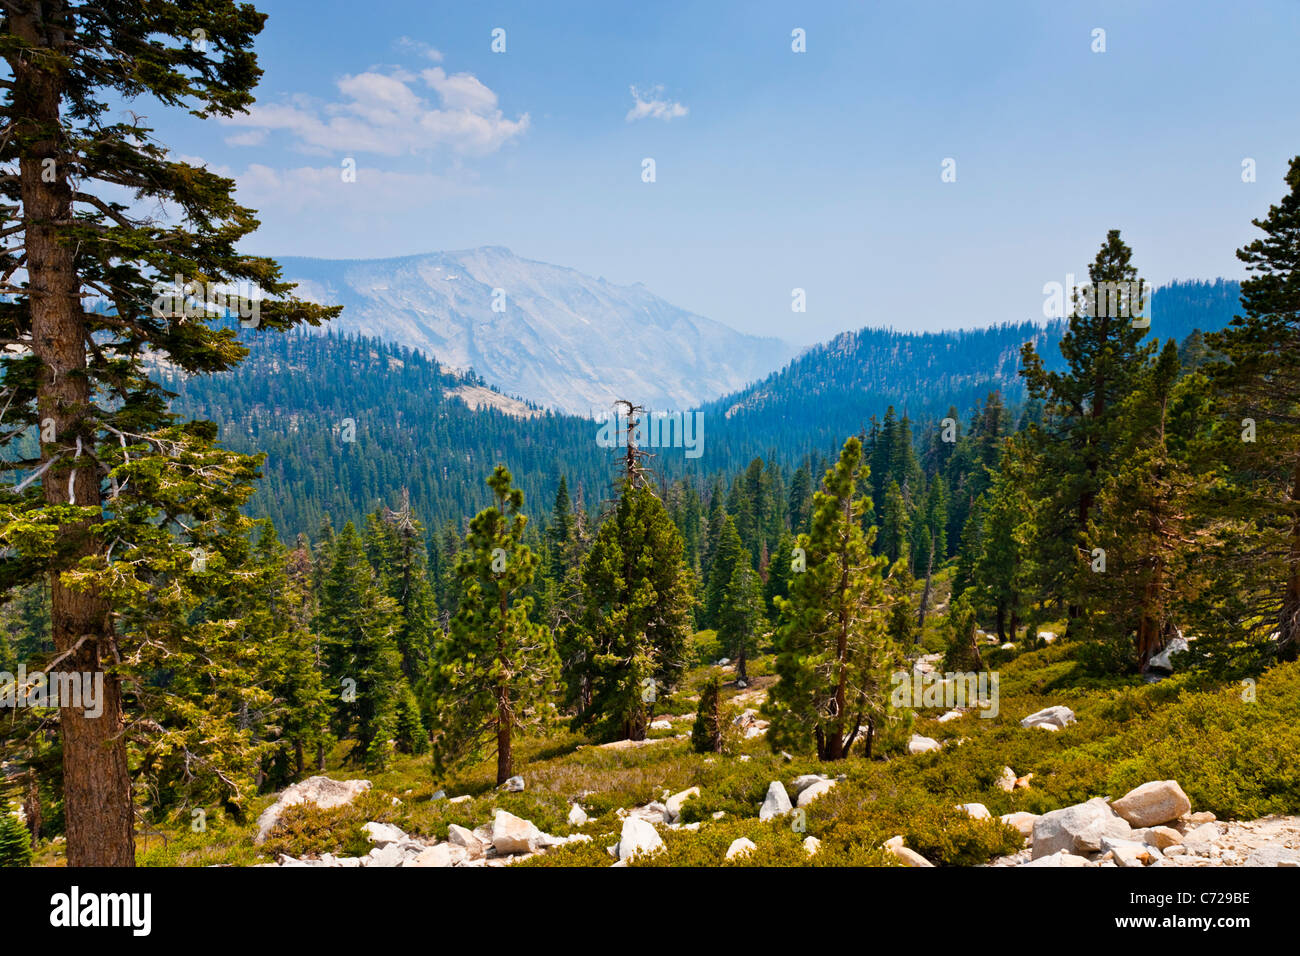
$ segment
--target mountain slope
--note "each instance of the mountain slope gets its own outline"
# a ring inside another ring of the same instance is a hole
[[[375,260],[280,259],[286,279],[300,283],[299,293],[307,298],[345,306],[342,316],[331,324],[337,333],[357,333],[421,350],[447,367],[473,370],[487,382],[512,395],[575,414],[586,414],[621,397],[634,397],[649,408],[686,409],[742,387],[780,367],[794,352],[780,340],[746,335],[667,303],[639,285],[621,287],[567,268],[520,258],[501,246],[478,249]]]

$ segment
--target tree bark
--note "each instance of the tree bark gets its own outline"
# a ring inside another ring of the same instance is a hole
[[[92,401],[91,384],[86,372],[85,329],[74,251],[59,235],[60,225],[72,221],[72,196],[60,147],[60,108],[64,79],[58,64],[42,57],[19,57],[14,70],[13,106],[20,137],[32,137],[19,164],[25,235],[33,352],[43,366],[37,393],[37,412],[42,423],[41,464],[63,456],[63,460],[44,474],[42,485],[47,506],[74,504],[95,510],[91,519],[61,524],[56,535],[64,566],[96,552],[96,541],[89,532],[100,520],[101,494],[98,468],[89,456],[76,457],[76,445],[94,448],[94,428],[84,420]],[[75,591],[64,585],[58,572],[51,573],[51,625],[56,653],[67,654],[59,669],[82,673],[102,682],[103,711],[96,719],[70,707],[60,707],[68,866],[134,866],[133,808],[127,760],[120,684],[115,674],[103,668],[115,645],[111,607],[95,590]],[[10,16],[10,30],[36,48],[57,45],[49,35],[62,10]],[[45,441],[51,422],[54,441]]]
[[[1288,564],[1288,578],[1280,615],[1277,651],[1279,659],[1283,661],[1294,661],[1300,658],[1300,514],[1292,522]],[[1297,458],[1293,474],[1292,502],[1300,504],[1300,458]]]

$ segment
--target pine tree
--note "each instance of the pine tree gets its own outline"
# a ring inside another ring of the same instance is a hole
[[[447,639],[440,648],[428,686],[433,697],[435,767],[440,773],[459,763],[478,759],[488,745],[495,744],[498,786],[514,775],[513,743],[516,730],[543,719],[542,702],[554,685],[555,657],[549,631],[529,619],[533,600],[523,596],[536,571],[537,557],[522,541],[528,519],[522,514],[523,496],[506,468],[499,464],[487,481],[496,502],[473,518],[455,571],[463,593]]]
[[[747,553],[736,525],[730,516],[725,516],[713,556],[709,576],[706,584],[704,604],[699,622],[706,628],[718,628],[725,596],[731,584],[736,566],[740,564],[750,565],[751,556]]]
[[[188,373],[215,373],[235,366],[245,354],[231,330],[205,325],[203,309],[160,305],[154,283],[182,280],[221,287],[261,287],[259,328],[274,331],[330,317],[336,311],[291,300],[273,262],[237,251],[237,243],[257,226],[252,212],[232,201],[233,181],[171,157],[139,117],[113,122],[120,102],[153,99],[166,108],[183,108],[205,119],[246,111],[259,71],[250,46],[265,18],[249,4],[217,0],[202,5],[124,0],[107,5],[55,1],[5,5],[0,32],[9,73],[0,107],[7,132],[0,149],[6,172],[0,234],[10,238],[0,254],[6,277],[23,271],[27,284],[7,286],[0,308],[0,340],[6,348],[0,432],[40,435],[39,456],[5,452],[5,468],[32,471],[19,488],[5,493],[0,520],[17,557],[5,560],[0,587],[44,576],[50,580],[55,644],[64,668],[102,676],[106,714],[93,720],[67,709],[61,717],[69,865],[133,866],[134,826],[120,671],[104,662],[134,659],[133,639],[112,624],[121,608],[105,598],[102,578],[87,570],[75,587],[64,573],[87,562],[105,565],[134,548],[131,576],[144,567],[176,567],[187,544],[158,535],[142,545],[138,528],[123,541],[106,529],[121,511],[123,489],[152,489],[154,513],[183,521],[221,481],[214,465],[187,473],[188,493],[172,511],[177,458],[208,455],[215,431],[173,428],[164,397],[146,373],[146,358]],[[151,209],[164,205],[178,214],[165,219],[145,218],[117,199],[127,193]],[[98,295],[109,308],[95,311],[82,304],[85,295]],[[241,293],[234,310],[250,314],[249,293]],[[54,545],[40,548],[24,529]]]
[[[771,719],[768,739],[774,750],[786,747],[800,751],[815,750],[821,760],[844,759],[861,732],[869,756],[874,736],[887,716],[889,670],[895,656],[886,632],[885,599],[881,574],[885,559],[871,557],[872,531],[863,532],[860,517],[865,503],[856,494],[862,463],[862,445],[858,438],[848,439],[835,466],[827,472],[816,497],[811,531],[797,539],[807,556],[807,570],[792,579],[789,599],[780,602],[781,614],[776,669],[780,679],[771,690],[764,711]]]
[[[1238,477],[1239,497],[1222,505],[1222,513],[1249,523],[1252,530],[1235,553],[1237,562],[1247,561],[1248,567],[1225,567],[1240,584],[1232,625],[1253,643],[1271,639],[1278,659],[1292,661],[1300,657],[1300,367],[1295,359],[1300,352],[1300,155],[1292,159],[1285,179],[1290,191],[1253,225],[1265,232],[1236,253],[1251,275],[1242,285],[1242,312],[1225,331],[1207,337],[1210,347],[1224,357],[1210,369],[1237,441],[1227,438],[1223,456]]]
[[[348,759],[374,769],[387,767],[397,729],[397,705],[405,684],[396,637],[401,624],[395,601],[383,593],[365,554],[363,540],[350,521],[335,539],[333,561],[318,596],[319,613],[316,627],[324,645],[330,685],[336,697],[332,722],[335,736],[356,741]]]
[[[765,624],[759,576],[745,560],[737,560],[734,565],[730,581],[722,597],[717,623],[717,632],[723,647],[736,662],[737,681],[748,683],[747,660],[757,652],[758,639]]]
[[[673,687],[684,668],[692,597],[683,558],[681,538],[660,501],[647,486],[625,487],[615,510],[602,524],[582,567],[584,623],[579,633],[585,645],[584,667],[591,690],[591,707],[576,718],[577,725],[593,725],[598,735],[611,739],[645,740],[650,710],[659,692]]]
[[[911,509],[897,481],[891,481],[887,487],[880,527],[880,552],[891,565],[900,560],[910,563]]]
[[[32,865],[33,857],[30,835],[25,825],[6,807],[0,804],[0,867],[28,867]]]
[[[693,751],[697,753],[721,753],[723,749],[723,735],[720,699],[721,695],[721,679],[715,675],[706,682],[701,690],[696,717],[692,728],[691,741]]]
[[[1022,349],[1022,373],[1031,397],[1045,402],[1044,425],[1029,432],[1040,465],[1032,492],[1044,502],[1034,547],[1039,553],[1043,571],[1042,594],[1064,597],[1071,622],[1090,608],[1089,587],[1095,582],[1090,578],[1086,536],[1098,489],[1113,461],[1118,434],[1119,408],[1133,389],[1155,346],[1144,342],[1145,326],[1115,307],[1109,296],[1094,294],[1109,285],[1142,288],[1129,247],[1121,240],[1119,230],[1111,230],[1089,270],[1093,302],[1081,291],[1059,349],[1068,366],[1062,372],[1046,371],[1032,341]]]

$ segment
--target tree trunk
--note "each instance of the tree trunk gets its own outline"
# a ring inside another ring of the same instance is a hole
[[[91,386],[86,373],[85,328],[73,247],[59,239],[58,228],[72,220],[72,194],[59,144],[60,103],[64,78],[58,66],[45,57],[24,58],[14,72],[13,101],[20,137],[32,137],[19,168],[25,230],[33,352],[42,365],[37,392],[37,409],[42,426],[41,465],[63,455],[63,461],[46,471],[42,481],[46,504],[53,507],[73,503],[94,510],[89,520],[61,523],[56,538],[63,560],[68,564],[97,551],[90,529],[100,521],[100,476],[92,458],[74,456],[78,438],[85,448],[94,448],[94,426],[84,421],[92,402]],[[56,653],[66,654],[58,668],[103,681],[103,713],[96,719],[70,707],[60,707],[68,866],[134,866],[133,812],[119,680],[102,666],[113,653],[114,633],[110,606],[94,591],[73,591],[51,574],[51,626]],[[55,19],[48,8],[41,23],[37,13],[9,17],[10,30],[32,46],[50,46],[45,24]],[[52,422],[54,441],[44,440]]]

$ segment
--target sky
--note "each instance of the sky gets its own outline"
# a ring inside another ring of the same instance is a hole
[[[1249,223],[1282,196],[1287,159],[1300,152],[1300,2],[963,2],[453,3],[424,0],[260,0],[269,20],[256,45],[264,75],[250,114],[226,121],[139,106],[174,154],[229,174],[263,225],[243,246],[257,254],[373,258],[494,245],[623,284],[641,283],[670,302],[741,330],[806,345],[864,325],[930,331],[1043,318],[1044,284],[1083,276],[1109,228],[1121,229],[1144,279],[1242,277],[1234,251],[1257,232]],[[803,289],[806,312],[792,311],[794,289]]]

